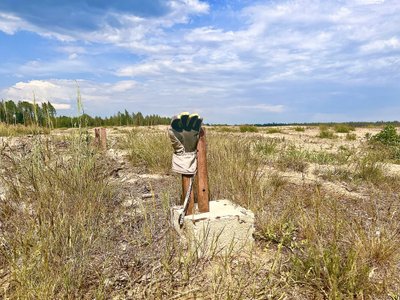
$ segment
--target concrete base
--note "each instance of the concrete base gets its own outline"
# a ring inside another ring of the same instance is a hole
[[[183,209],[182,206],[176,206],[171,208],[171,218],[173,226],[180,236],[182,241],[187,245],[190,250],[197,251],[199,256],[208,256],[232,254],[236,254],[253,245],[254,240],[252,235],[254,231],[254,213],[234,204],[228,200],[216,200],[210,202],[210,212],[193,214],[185,217],[183,226],[181,228],[178,222],[179,216]]]

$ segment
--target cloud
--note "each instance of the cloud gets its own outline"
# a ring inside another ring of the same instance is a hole
[[[71,109],[71,105],[70,104],[54,103],[52,104],[55,109],[58,110],[69,110]]]
[[[189,16],[207,13],[209,9],[209,4],[196,0],[172,0],[164,1],[160,0],[148,1],[135,0],[113,1],[102,0],[96,1],[90,0],[82,1],[78,0],[66,1],[57,1],[40,5],[22,0],[2,0],[0,4],[0,30],[8,34],[14,34],[18,31],[23,30],[31,31],[43,36],[55,38],[64,41],[81,41],[105,43],[109,43],[128,48],[145,52],[155,52],[160,47],[165,47],[151,42],[145,42],[149,35],[161,33],[163,28],[168,28],[176,24],[187,23],[189,20]]]
[[[369,42],[366,44],[361,46],[361,48],[360,48],[362,52],[371,53],[377,52],[379,53],[388,51],[392,51],[399,50],[400,48],[400,40],[396,37],[392,37],[392,38],[384,40],[378,40]]]
[[[270,105],[263,103],[262,104],[246,105],[241,105],[233,106],[232,109],[235,110],[241,110],[239,111],[248,110],[252,110],[260,112],[276,113],[280,113],[284,112],[285,108],[284,105]]]
[[[117,110],[126,107],[150,112],[154,109],[171,115],[183,109],[190,110],[194,109],[216,118],[221,117],[214,112],[224,106],[226,114],[259,113],[259,121],[265,114],[283,117],[296,109],[295,102],[305,89],[312,95],[314,87],[334,85],[337,90],[363,89],[372,86],[389,89],[397,86],[400,75],[400,2],[396,0],[369,0],[329,1],[317,0],[247,1],[236,7],[231,3],[228,13],[225,6],[198,0],[147,1],[142,8],[136,7],[138,1],[105,2],[79,1],[59,2],[48,7],[42,12],[37,12],[37,8],[16,8],[7,0],[7,7],[0,5],[0,31],[17,35],[22,29],[55,39],[57,57],[44,59],[33,57],[17,65],[0,63],[1,74],[16,76],[29,87],[33,86],[32,78],[55,84],[57,89],[46,87],[46,91],[55,93],[57,99],[73,99],[76,88],[73,78],[81,78],[80,85],[93,112],[101,112],[104,106]],[[72,6],[80,12],[70,20],[72,24],[63,25],[63,19],[43,18],[52,11],[55,16],[63,5],[67,6],[65,16]],[[303,105],[312,111],[314,105],[330,93],[319,93],[319,100],[304,100]],[[347,92],[348,100],[330,95],[340,102],[354,101]],[[330,117],[324,112],[313,114],[319,118]],[[316,98],[309,95],[303,95],[304,99]],[[44,20],[35,20],[35,13]],[[344,117],[339,112],[332,117]],[[54,78],[68,78],[65,82]]]
[[[77,30],[92,31],[97,30],[104,24],[108,24],[117,27],[121,24],[114,18],[112,13],[117,14],[129,14],[141,17],[159,17],[168,13],[171,9],[166,1],[158,0],[147,1],[135,0],[126,1],[90,0],[61,0],[50,2],[43,2],[41,5],[32,1],[18,0],[2,0],[0,3],[0,10],[14,15],[38,27],[44,28],[51,27],[57,30]]]

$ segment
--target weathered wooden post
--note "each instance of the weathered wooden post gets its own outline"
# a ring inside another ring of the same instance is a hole
[[[200,213],[209,212],[209,192],[208,177],[206,147],[205,130],[203,127],[200,132],[200,136],[199,141],[197,147],[197,160],[198,164],[197,169],[198,177],[197,184],[197,196],[198,208]]]
[[[95,129],[95,133],[94,146],[97,147],[100,145],[100,128],[95,128],[94,131]]]
[[[100,146],[102,150],[107,150],[107,143],[106,128],[101,128],[100,131]]]

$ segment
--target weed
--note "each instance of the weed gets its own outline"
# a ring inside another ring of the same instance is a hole
[[[255,150],[258,154],[259,153],[264,156],[269,156],[274,154],[278,151],[278,147],[280,143],[280,141],[276,139],[266,138],[268,139],[263,139],[259,141],[256,142],[255,146]]]
[[[304,172],[308,166],[308,164],[306,161],[305,152],[297,149],[295,146],[289,146],[278,158],[277,162],[276,163],[278,167],[282,170],[290,169],[291,170],[298,172]]]
[[[359,159],[356,163],[356,178],[377,184],[381,182],[384,178],[384,174],[382,165],[379,161],[379,157],[373,154],[367,154]]]

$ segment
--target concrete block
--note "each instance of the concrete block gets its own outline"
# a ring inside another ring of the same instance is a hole
[[[234,204],[228,200],[216,200],[210,202],[210,212],[204,213],[197,213],[185,217],[183,226],[180,227],[178,222],[179,216],[182,211],[182,206],[176,206],[171,208],[171,220],[173,226],[180,236],[182,242],[186,244],[189,249],[197,252],[199,256],[208,256],[234,254],[242,251],[251,248],[254,242],[253,236],[254,228],[254,213],[239,206]]]

